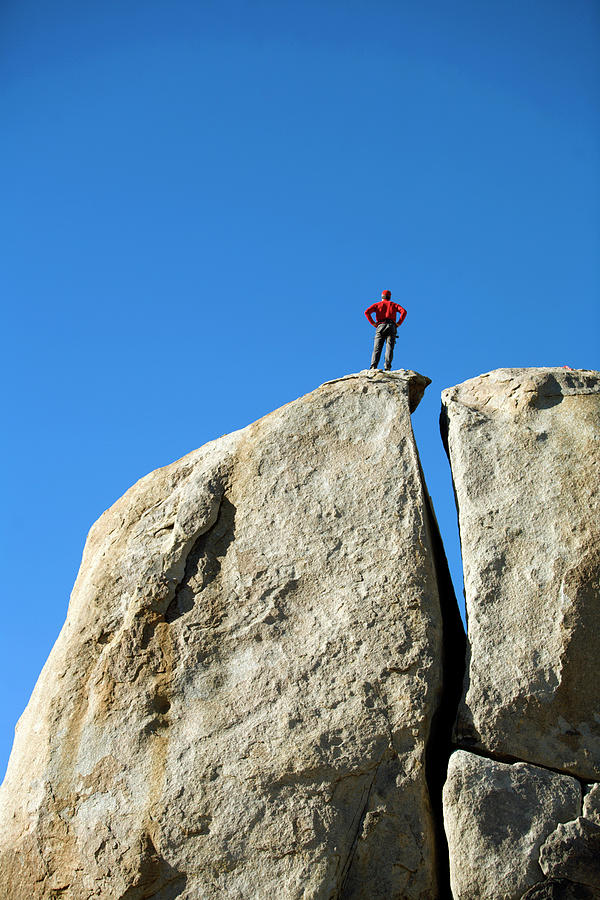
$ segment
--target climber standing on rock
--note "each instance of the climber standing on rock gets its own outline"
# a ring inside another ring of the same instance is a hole
[[[384,341],[386,341],[385,370],[389,371],[391,367],[395,342],[398,328],[403,322],[407,314],[405,309],[398,304],[391,301],[391,294],[390,290],[383,290],[381,301],[373,304],[364,311],[368,320],[376,329],[372,359],[370,369],[377,369]],[[399,318],[396,322],[396,314],[399,314]],[[376,321],[371,316],[375,313]]]

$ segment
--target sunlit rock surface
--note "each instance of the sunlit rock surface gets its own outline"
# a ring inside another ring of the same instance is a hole
[[[447,438],[458,507],[464,570],[470,652],[464,692],[456,729],[456,743],[506,758],[517,758],[568,772],[588,780],[600,780],[600,589],[600,372],[541,369],[500,369],[444,391],[442,425]]]
[[[143,478],[100,518],[90,532],[65,624],[20,722],[0,801],[0,896],[9,900],[120,898],[125,900],[221,898],[437,898],[434,832],[424,766],[425,750],[441,690],[441,617],[425,498],[409,416],[428,380],[403,370],[389,375],[365,372],[329,383],[239,432],[228,435]]]
[[[451,756],[444,793],[444,818],[449,847],[452,893],[455,900],[520,900],[526,890],[543,879],[544,874],[539,862],[541,846],[560,824],[579,816],[582,800],[581,786],[575,778],[524,763],[504,764],[460,750]]]

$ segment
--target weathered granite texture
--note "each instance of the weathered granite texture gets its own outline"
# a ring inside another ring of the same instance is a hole
[[[598,825],[600,825],[600,784],[589,785],[584,794],[583,813],[586,818]]]
[[[540,867],[545,877],[533,886],[523,897],[529,900],[596,900],[600,897],[600,828],[596,806],[600,785],[596,784],[584,797],[583,812],[573,820],[559,824],[540,847],[539,860]]]
[[[540,852],[540,865],[544,874],[551,878],[567,878],[572,882],[578,883],[596,889],[600,895],[600,826],[581,816],[572,821],[561,825],[545,840]]]
[[[500,369],[443,392],[442,427],[446,434],[458,507],[464,569],[470,651],[463,698],[456,727],[456,743],[506,758],[517,758],[577,775],[587,780],[600,780],[600,658],[597,641],[600,623],[600,372],[541,369]]]
[[[504,764],[459,749],[450,758],[447,781],[444,787],[444,819],[449,848],[452,893],[455,900],[519,900],[527,889],[543,879],[543,871],[539,863],[540,849],[548,836],[554,833],[559,824],[575,818],[581,811],[582,795],[581,786],[575,778],[524,763]]]
[[[139,481],[92,527],[64,626],[20,722],[0,801],[0,897],[13,900],[59,897],[63,900],[242,898],[357,898],[389,900],[438,897],[433,830],[424,761],[432,717],[440,701],[441,619],[423,485],[409,417],[428,380],[411,372],[365,373],[334,381],[242,430],[222,438]]]

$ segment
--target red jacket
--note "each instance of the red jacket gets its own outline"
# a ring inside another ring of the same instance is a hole
[[[407,314],[405,309],[400,305],[388,300],[382,300],[375,303],[365,310],[365,314],[370,323],[375,327],[383,322],[387,320],[392,320],[399,326],[402,324]],[[374,312],[376,315],[376,322],[373,321],[372,316]],[[400,319],[396,322],[396,313],[399,313]]]

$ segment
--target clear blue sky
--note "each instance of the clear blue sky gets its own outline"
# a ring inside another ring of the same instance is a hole
[[[449,471],[437,432],[440,390],[499,366],[560,365],[598,369],[600,190],[600,7],[595,0],[369,0],[214,0],[3,0],[0,9],[1,284],[6,325],[2,361],[4,439],[2,445],[4,627],[0,639],[0,773],[9,754],[14,728],[63,621],[88,528],[140,476],[336,377],[368,366],[374,334],[362,312],[387,287],[408,312],[393,361],[434,379],[413,420],[429,487],[434,499],[458,594],[462,592],[456,520]]]

